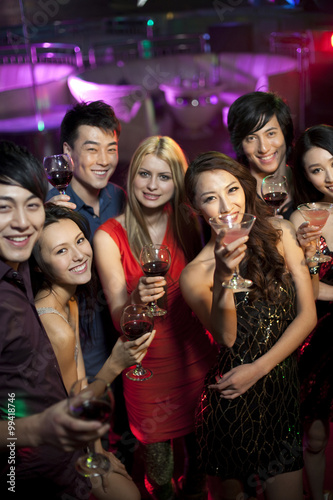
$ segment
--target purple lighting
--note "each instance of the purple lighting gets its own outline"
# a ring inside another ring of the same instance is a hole
[[[141,106],[144,96],[142,87],[138,85],[119,85],[105,84],[87,81],[77,76],[71,76],[68,80],[68,85],[71,93],[77,101],[89,101],[102,100],[108,103],[113,107],[118,118],[127,123],[131,121],[135,117]]]
[[[6,64],[0,65],[0,131],[17,132],[39,130],[46,128],[54,128],[59,126],[62,118],[71,103],[71,96],[67,84],[67,77],[75,71],[75,67],[63,64],[45,64],[39,63],[34,65],[26,64]]]

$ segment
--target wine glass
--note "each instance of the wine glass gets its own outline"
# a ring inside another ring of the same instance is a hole
[[[149,244],[143,246],[140,256],[140,263],[143,271],[146,276],[165,276],[169,269],[171,262],[171,256],[168,248],[166,245],[156,244]],[[153,316],[164,316],[167,312],[166,310],[159,307],[155,302],[151,302],[150,305]]]
[[[66,154],[58,154],[44,157],[43,164],[48,180],[53,186],[57,188],[60,194],[66,194],[65,190],[69,184],[71,180],[73,175],[73,171],[74,167],[73,162],[70,156]]]
[[[311,225],[319,227],[321,230],[325,225],[327,220],[330,214],[333,210],[333,203],[317,202],[311,202],[299,205],[297,208],[300,212],[305,220],[309,222]],[[317,238],[316,243],[316,251],[313,257],[308,259],[309,262],[315,262],[319,263],[331,261],[331,257],[322,253],[320,247],[320,240],[321,239]]]
[[[69,392],[69,412],[73,417],[91,421],[94,420],[104,423],[109,421],[111,417],[113,406],[113,396],[110,385],[104,380],[94,377],[88,377],[88,376],[74,383]],[[101,476],[110,470],[111,466],[110,462],[106,456],[94,451],[94,441],[87,446],[87,453],[79,457],[76,463],[76,469],[82,476],[89,477]]]
[[[274,210],[274,216],[277,216],[280,208],[288,197],[288,186],[286,177],[282,176],[278,177],[274,175],[268,175],[263,179],[261,187],[261,191],[263,199],[269,207]]]
[[[222,230],[225,234],[223,241],[223,243],[227,245],[239,238],[246,236],[250,231],[256,219],[254,215],[243,213],[236,213],[231,215],[219,214],[218,216],[210,218],[208,221],[218,235]],[[222,282],[222,286],[231,289],[235,292],[247,291],[252,284],[251,280],[242,278],[239,274],[239,266],[237,266],[230,280]]]
[[[120,325],[125,337],[129,340],[135,340],[145,334],[152,331],[154,326],[154,319],[150,307],[146,305],[138,304],[133,304],[124,308],[121,318]],[[126,372],[126,376],[131,380],[136,381],[145,381],[152,377],[153,374],[151,370],[143,367],[141,363],[137,363],[135,368]]]

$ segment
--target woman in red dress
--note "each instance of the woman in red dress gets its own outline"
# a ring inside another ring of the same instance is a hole
[[[174,494],[172,485],[173,465],[172,439],[184,437],[188,452],[188,465],[183,482],[183,497],[195,494],[197,499],[206,498],[204,477],[198,474],[194,448],[194,413],[206,373],[215,360],[217,348],[209,333],[205,330],[182,298],[178,281],[181,272],[188,262],[193,259],[201,247],[200,231],[196,219],[187,211],[185,203],[184,178],[188,165],[182,150],[177,143],[168,137],[153,136],[142,142],[134,154],[129,169],[127,184],[128,201],[124,214],[103,224],[95,234],[94,247],[97,267],[115,326],[120,330],[119,323],[123,308],[132,303],[149,303],[167,295],[167,315],[155,318],[156,335],[145,358],[145,365],[153,371],[153,377],[137,384],[124,376],[124,393],[131,430],[136,437],[144,446],[146,485],[153,497],[159,500],[172,499]],[[144,277],[138,258],[143,245],[150,243],[168,245],[171,255],[171,265],[166,277]]]

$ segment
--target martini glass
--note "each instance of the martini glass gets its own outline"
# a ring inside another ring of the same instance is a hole
[[[154,326],[154,319],[150,307],[146,305],[138,304],[133,304],[124,308],[121,318],[120,323],[121,328],[125,336],[129,340],[135,340],[145,334],[152,331]],[[136,381],[144,381],[150,379],[153,374],[151,370],[143,367],[141,363],[137,363],[135,368],[126,372],[126,376],[131,380]]]
[[[140,255],[140,261],[141,267],[143,271],[146,276],[165,276],[169,269],[171,262],[171,257],[169,249],[166,245],[156,244],[149,244],[143,246]],[[167,312],[166,310],[159,307],[155,302],[151,302],[150,306],[153,316],[164,316]]]
[[[248,235],[256,219],[254,215],[243,213],[238,213],[230,215],[220,214],[218,216],[210,218],[208,221],[218,235],[222,230],[225,234],[222,242],[227,245],[240,238]],[[247,291],[249,287],[253,284],[251,280],[242,278],[239,273],[239,266],[237,266],[231,279],[226,281],[222,282],[222,286],[231,289],[235,292]]]
[[[101,379],[93,377],[86,377],[74,383],[70,390],[68,402],[69,404],[69,412],[73,417],[91,421],[99,421],[103,423],[110,421],[113,407],[113,397],[110,385],[105,381]],[[83,477],[93,477],[100,476],[107,473],[111,467],[110,460],[103,454],[94,452],[94,442],[90,442],[87,447],[87,453],[79,457],[76,463],[76,469]]]
[[[330,214],[333,210],[333,204],[329,203],[321,202],[312,202],[299,205],[297,208],[300,212],[305,220],[309,222],[311,225],[319,227],[321,230],[324,227]],[[319,263],[331,261],[331,257],[322,253],[320,247],[320,241],[319,237],[316,241],[316,251],[313,257],[308,259],[309,262],[315,262]]]
[[[48,180],[53,186],[57,188],[60,194],[66,194],[66,190],[71,180],[73,175],[73,171],[74,167],[73,162],[70,156],[66,154],[58,154],[44,157],[43,164]]]
[[[276,175],[269,175],[264,178],[261,187],[262,198],[269,207],[273,209],[274,213],[274,216],[277,216],[279,212],[279,208],[283,205],[288,196],[288,190],[287,181],[285,176],[279,177],[274,176]]]

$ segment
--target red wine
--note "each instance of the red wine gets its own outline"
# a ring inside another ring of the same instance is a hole
[[[93,400],[89,401],[85,401],[79,406],[71,408],[71,412],[74,417],[89,421],[94,420],[104,423],[110,420],[112,410],[111,406],[108,402],[100,400]]]
[[[169,262],[161,261],[157,260],[144,264],[142,267],[143,271],[146,276],[164,276],[167,272],[169,268]]]
[[[142,320],[133,320],[125,323],[122,327],[122,329],[126,337],[130,340],[135,340],[143,335],[148,332],[152,331],[153,327],[152,323],[148,321]]]
[[[73,171],[54,171],[47,174],[48,179],[51,184],[55,187],[59,189],[65,189],[69,184],[71,180],[73,175]]]
[[[274,208],[278,208],[283,204],[287,197],[288,196],[286,192],[272,192],[264,195],[264,200],[270,207]]]

